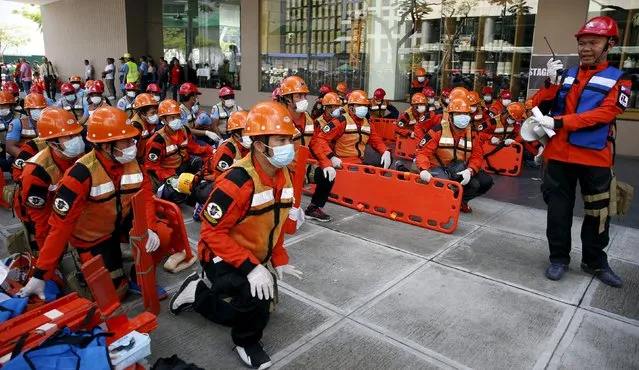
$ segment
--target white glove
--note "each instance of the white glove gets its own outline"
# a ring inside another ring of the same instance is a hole
[[[413,132],[411,132],[410,137],[414,139],[415,137],[415,133]]]
[[[332,164],[333,168],[342,168],[342,160],[339,158],[335,156],[334,156],[330,159]]]
[[[388,150],[384,152],[381,158],[381,165],[382,165],[384,169],[388,169],[390,167],[391,163],[391,155],[389,151]]]
[[[331,167],[327,167],[323,169],[324,176],[328,179],[329,182],[333,182],[335,180],[336,176],[336,172],[335,168]]]
[[[275,267],[276,272],[279,280],[283,280],[283,276],[285,273],[293,276],[299,279],[300,280],[302,280],[302,277],[303,273],[295,268],[294,266],[286,264],[281,266]]]
[[[499,143],[499,139],[498,138],[493,136],[491,139],[491,144],[496,145],[500,144]]]
[[[253,297],[257,297],[261,300],[268,300],[274,297],[274,285],[273,278],[271,274],[266,267],[259,264],[246,276],[250,284],[251,294]]]
[[[157,234],[153,231],[149,229],[148,232],[148,237],[145,248],[148,253],[154,252],[155,251],[159,248],[160,244],[160,240]]]
[[[290,219],[296,222],[296,230],[298,230],[302,225],[305,221],[305,215],[304,213],[301,209],[296,207],[292,207],[289,212],[289,219]]]
[[[550,58],[547,63],[547,70],[548,76],[550,79],[551,83],[555,84],[559,84],[559,80],[558,71],[564,68],[563,63],[561,60],[555,60],[552,58]]]
[[[175,176],[168,178],[167,181],[168,185],[175,189],[177,192],[178,188],[178,183],[179,181],[177,177]]]
[[[511,139],[506,139],[504,142],[504,143],[506,146],[510,146],[511,144],[515,142],[515,140]]]
[[[555,126],[555,122],[553,118],[548,116],[544,116],[539,118],[533,116],[533,119],[540,124],[543,128],[554,130]]]
[[[432,176],[430,172],[426,170],[422,170],[420,173],[420,179],[425,182],[428,183],[429,183],[432,178]]]
[[[539,165],[541,163],[543,159],[543,155],[544,147],[540,147],[538,153],[534,158],[534,162]]]
[[[44,290],[45,286],[45,281],[34,277],[32,277],[24,287],[18,292],[17,297],[28,297],[32,295],[37,295],[40,299],[45,300]]]
[[[218,142],[220,139],[220,137],[215,133],[211,131],[205,131],[205,135],[210,139],[216,142]]]
[[[457,175],[461,175],[463,178],[461,182],[459,183],[463,186],[467,185],[471,179],[472,175],[471,170],[467,168],[467,169],[457,173]]]

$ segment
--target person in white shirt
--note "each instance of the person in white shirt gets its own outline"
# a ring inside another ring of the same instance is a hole
[[[85,70],[85,81],[90,80],[94,80],[94,69],[92,65],[90,64],[89,60],[84,60]]]
[[[115,99],[116,93],[114,82],[114,73],[115,71],[114,58],[107,58],[107,64],[102,72],[102,76],[105,80],[106,86],[108,90],[109,94],[107,98],[111,100]]]

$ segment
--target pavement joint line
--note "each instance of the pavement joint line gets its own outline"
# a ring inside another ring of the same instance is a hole
[[[307,232],[307,233],[296,235],[288,239],[285,238],[284,245],[287,248],[296,244],[302,241],[318,234],[327,230],[326,228],[319,228],[316,230]]]
[[[547,342],[545,348],[538,358],[533,368],[536,370],[546,369],[550,363],[556,351],[563,339],[566,335],[575,316],[578,311],[578,307],[568,307],[557,324],[551,336],[545,341]]]
[[[485,227],[481,225],[474,225],[472,226],[477,226],[474,230],[467,234],[461,237],[456,241],[445,248],[434,254],[430,259],[431,261],[435,261],[435,259],[445,255],[449,253],[461,245],[462,242],[481,230]]]
[[[627,317],[610,312],[605,310],[590,306],[581,306],[580,309],[587,311],[591,313],[609,318],[635,327],[639,327],[639,320],[635,320]]]
[[[580,324],[583,320],[584,316],[584,312],[577,309],[570,322],[564,334],[554,350],[552,355],[549,361],[546,365],[545,369],[553,369],[560,368],[557,366],[561,358],[565,354],[565,350],[570,347],[570,344],[566,345],[562,345],[564,342],[564,338],[571,337],[571,344],[575,338],[578,331],[581,325],[572,325],[578,317]]]
[[[285,292],[313,307],[331,311],[341,316],[346,316],[347,312],[343,309],[321,299],[314,296],[303,291],[293,287],[286,283],[282,282],[278,284],[278,288]]]

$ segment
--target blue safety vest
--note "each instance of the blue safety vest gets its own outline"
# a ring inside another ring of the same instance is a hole
[[[581,113],[592,110],[599,107],[610,91],[617,83],[622,76],[623,72],[609,65],[606,69],[596,73],[587,82],[578,100],[575,113]],[[590,149],[601,150],[605,148],[609,139],[610,126],[613,122],[605,122],[599,123],[591,127],[587,127],[570,133],[568,139],[569,143],[576,146]],[[562,80],[562,84],[557,95],[552,113],[553,117],[565,114],[565,108],[566,98],[577,77],[579,67],[574,67],[563,73]]]

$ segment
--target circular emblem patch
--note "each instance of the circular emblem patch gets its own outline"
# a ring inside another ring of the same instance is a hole
[[[149,157],[149,160],[153,161],[157,161],[158,157],[157,154],[153,153],[150,153],[148,157]]]
[[[402,121],[399,121],[397,124],[398,127],[403,128],[405,125],[406,124]]]
[[[221,207],[215,203],[209,203],[206,209],[206,211],[210,217],[216,220],[218,220],[222,217],[223,213]]]
[[[421,140],[419,144],[420,147],[422,147],[426,144],[426,140],[425,138]]]
[[[223,170],[227,170],[229,168],[229,164],[228,163],[224,161],[220,161],[218,167],[219,165],[219,168]]]
[[[331,129],[329,125],[327,125],[323,127],[322,130],[323,133],[327,133],[330,132]]]
[[[25,161],[22,159],[16,159],[14,163],[17,168],[22,169],[24,166]]]
[[[56,198],[54,201],[54,205],[55,209],[61,212],[61,213],[65,213],[69,211],[70,207],[68,203],[68,202],[61,198]]]
[[[41,197],[35,196],[29,196],[27,199],[27,203],[32,206],[35,207],[40,207],[44,205],[45,204],[45,200]]]

